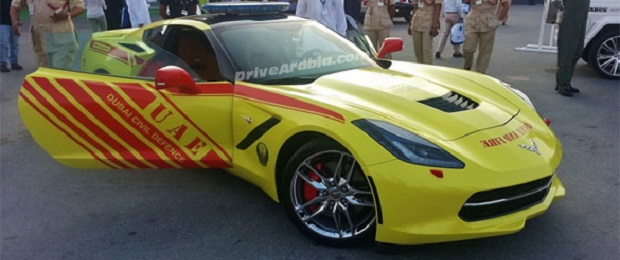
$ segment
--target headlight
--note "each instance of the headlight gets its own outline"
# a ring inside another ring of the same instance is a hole
[[[535,110],[536,110],[535,106],[527,95],[521,91],[515,88],[511,87],[511,85],[505,82],[501,81],[500,82],[501,84],[506,87],[518,96],[525,102],[529,105]]]
[[[357,120],[352,123],[368,134],[372,138],[388,150],[393,155],[397,158],[403,161],[414,164],[438,167],[451,168],[463,168],[465,164],[438,146],[430,142],[415,134],[386,122],[374,120]]]

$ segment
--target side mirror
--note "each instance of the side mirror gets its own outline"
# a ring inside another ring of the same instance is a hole
[[[188,72],[176,66],[166,66],[157,70],[155,74],[155,85],[156,89],[165,89],[178,88],[181,92],[191,94],[196,94],[200,92],[198,88],[197,88],[193,79]]]
[[[377,58],[382,59],[388,54],[390,53],[397,52],[403,50],[404,44],[402,38],[396,37],[389,37],[384,40],[384,41],[377,55]]]

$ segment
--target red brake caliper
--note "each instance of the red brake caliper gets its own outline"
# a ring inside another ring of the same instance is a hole
[[[306,182],[305,181],[303,189],[304,197],[304,198],[306,202],[311,200],[317,197],[319,193],[314,187]],[[309,170],[308,171],[308,177],[316,181],[320,181],[320,179],[318,175],[317,175],[313,172]],[[315,167],[316,171],[321,171],[322,165],[318,163]],[[314,205],[310,205],[309,208],[312,211],[316,210],[317,206],[316,204]]]

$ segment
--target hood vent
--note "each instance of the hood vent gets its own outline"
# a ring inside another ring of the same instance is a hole
[[[419,101],[421,103],[448,113],[474,109],[479,105],[477,103],[470,99],[455,92],[452,91],[442,96]]]

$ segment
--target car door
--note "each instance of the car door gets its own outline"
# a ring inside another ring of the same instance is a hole
[[[19,110],[23,121],[33,137],[50,155],[60,162],[69,166],[81,168],[226,168],[232,165],[231,110],[232,86],[228,81],[195,83],[187,71],[175,66],[158,70],[154,78],[122,77],[41,68],[25,78],[19,95]]]

